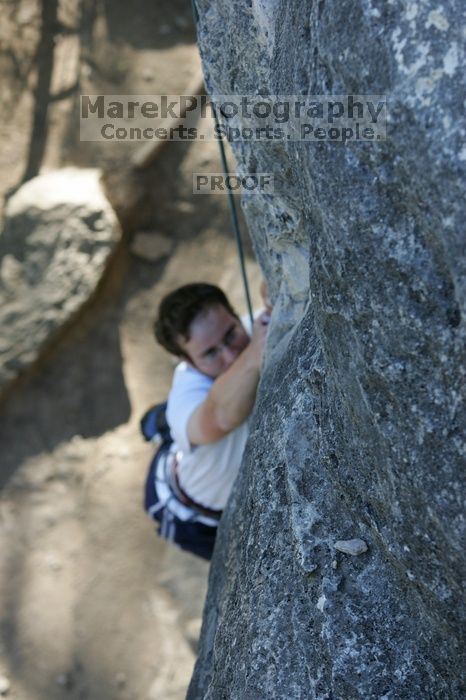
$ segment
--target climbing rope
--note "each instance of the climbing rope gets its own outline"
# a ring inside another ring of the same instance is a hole
[[[238,217],[234,196],[230,188],[228,188],[228,196],[229,206],[233,229],[235,237],[240,266],[246,302],[252,329],[253,321],[253,314],[250,294],[245,263],[245,258]],[[223,171],[226,179],[228,173],[228,165],[223,140],[223,135],[218,140]],[[197,35],[197,29],[199,16],[195,2],[195,0],[191,0],[195,30]],[[221,134],[215,103],[211,102],[212,109],[215,123],[215,130],[217,134]]]

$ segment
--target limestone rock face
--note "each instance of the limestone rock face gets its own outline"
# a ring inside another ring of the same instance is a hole
[[[191,700],[256,700],[286,698],[396,699],[464,697],[464,575],[465,351],[466,274],[465,226],[465,5],[459,0],[448,3],[359,0],[278,0],[268,3],[258,0],[197,0],[200,43],[209,93],[218,95],[385,94],[389,101],[387,139],[372,143],[239,142],[233,145],[240,172],[274,172],[275,195],[245,197],[244,206],[252,238],[275,304],[268,352],[243,465],[221,526],[212,566],[198,660],[188,695]]]
[[[108,259],[120,237],[119,227],[113,211],[103,194],[99,182],[99,171],[68,168],[38,176],[26,183],[11,197],[6,208],[4,229],[0,236],[0,390],[37,359],[45,345],[91,296],[104,271]]]

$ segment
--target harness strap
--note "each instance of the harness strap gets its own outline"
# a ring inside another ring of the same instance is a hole
[[[175,455],[173,455],[169,466],[169,470],[170,484],[177,498],[185,505],[195,510],[205,516],[220,520],[223,511],[219,510],[211,509],[196,502],[183,490],[179,482],[177,471],[178,462]],[[167,458],[171,458],[169,454]]]

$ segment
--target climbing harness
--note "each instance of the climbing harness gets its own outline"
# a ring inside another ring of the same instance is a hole
[[[234,196],[230,188],[228,188],[228,197],[231,219],[237,247],[238,254],[248,313],[252,327],[254,321],[250,294],[245,263],[244,251],[235,201]],[[225,176],[228,177],[228,165],[222,135],[218,140],[223,171]],[[221,133],[216,107],[211,97],[211,103],[215,124],[216,133]],[[195,0],[191,0],[194,23],[197,36],[197,28],[199,17],[196,5]]]
[[[181,487],[177,474],[177,458],[172,449],[173,441],[165,415],[167,403],[165,402],[154,406],[146,412],[140,422],[141,432],[146,440],[158,443],[158,448],[150,464],[145,484],[144,497],[144,508],[152,519],[158,523],[157,531],[159,536],[173,543],[182,549],[208,560],[212,557],[218,523],[223,511],[206,508],[189,497]]]

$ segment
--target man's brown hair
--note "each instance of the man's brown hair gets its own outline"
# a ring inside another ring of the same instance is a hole
[[[159,306],[158,315],[154,323],[154,331],[157,342],[161,345],[170,353],[179,357],[186,357],[190,359],[178,344],[177,339],[180,335],[188,342],[190,338],[190,325],[197,316],[205,312],[213,306],[220,305],[224,306],[233,316],[238,317],[223,291],[217,286],[205,283],[191,283],[178,288],[164,297]]]

